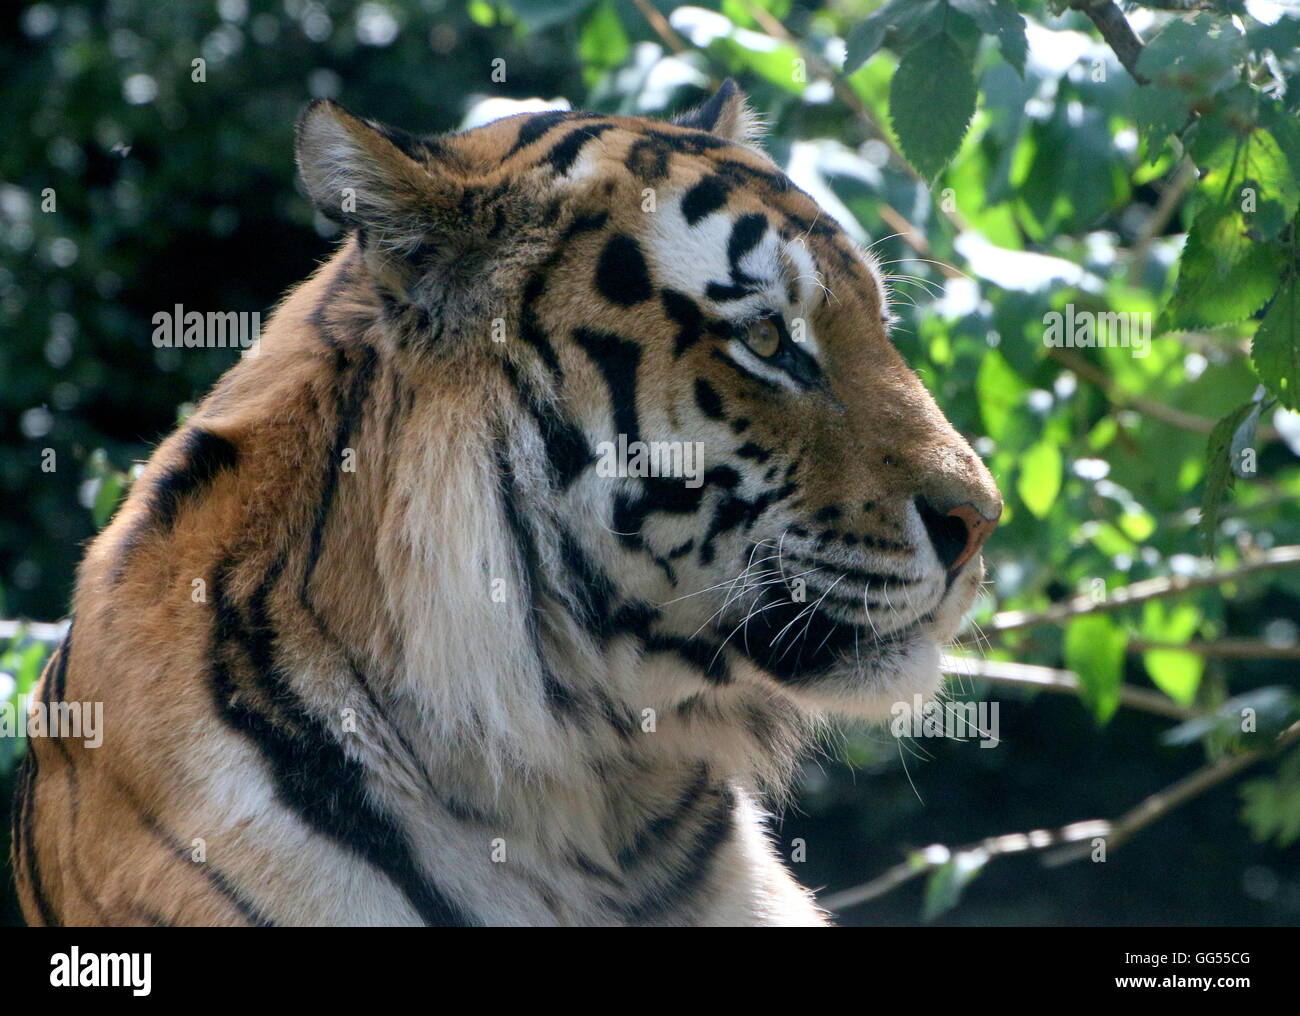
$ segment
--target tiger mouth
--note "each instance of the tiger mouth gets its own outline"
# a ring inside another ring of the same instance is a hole
[[[905,651],[915,640],[924,636],[938,609],[938,603],[931,610],[888,631],[881,632],[857,599],[852,601],[854,620],[844,620],[821,608],[813,595],[802,603],[791,596],[788,588],[776,592],[769,586],[750,602],[743,618],[719,622],[720,633],[730,645],[776,679],[793,684],[816,680],[832,672],[847,668],[862,669]]]

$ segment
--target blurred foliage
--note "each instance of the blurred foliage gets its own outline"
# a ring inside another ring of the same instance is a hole
[[[1003,743],[993,751],[950,740],[899,741],[878,730],[845,734],[833,763],[811,765],[778,831],[784,845],[805,841],[804,882],[841,889],[895,865],[908,849],[1115,815],[1207,760],[1260,745],[1297,718],[1296,662],[1278,656],[1298,643],[1300,569],[1282,569],[1052,624],[1000,629],[999,612],[1039,611],[1077,596],[1101,601],[1134,582],[1234,568],[1275,546],[1300,544],[1296,215],[1300,192],[1300,9],[1263,0],[1236,0],[1185,14],[1136,4],[1126,13],[1146,47],[1128,70],[1086,17],[1061,0],[714,0],[689,7],[656,0],[114,2],[11,4],[0,15],[6,117],[0,183],[0,616],[55,620],[65,612],[80,546],[112,514],[138,462],[233,360],[234,352],[153,349],[150,317],[163,308],[264,310],[329,253],[333,232],[310,208],[292,174],[292,123],[309,98],[329,96],[368,116],[427,133],[449,130],[514,110],[499,100],[539,100],[610,112],[661,115],[701,101],[725,75],[735,75],[765,117],[771,154],[881,261],[894,291],[897,345],[998,477],[1008,507],[987,551],[991,580],[976,617],[984,657],[1074,670],[1079,699],[957,680],[953,695],[1000,702]],[[986,923],[1296,923],[1300,908],[1300,790],[1296,752],[1193,801],[1101,863],[1043,869],[1030,854],[990,864],[959,854],[920,883],[847,913],[846,921]],[[1049,345],[1053,330],[1106,314],[1134,315],[1136,346]],[[46,646],[24,634],[0,645],[0,702],[29,688]],[[1147,689],[1188,711],[1183,725],[1124,707],[1122,685]],[[0,738],[0,790],[4,795],[20,742]],[[1185,648],[1227,641],[1256,650],[1236,657]],[[1256,734],[1239,730],[1247,706],[1263,718]]]

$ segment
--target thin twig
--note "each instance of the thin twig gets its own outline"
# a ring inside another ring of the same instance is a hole
[[[673,52],[679,55],[687,51],[687,45],[671,26],[667,18],[648,0],[633,0],[634,4],[650,26]]]
[[[1130,409],[1150,418],[1188,432],[1206,435],[1211,433],[1216,424],[1216,420],[1169,406],[1147,397],[1128,393],[1119,388],[1115,380],[1101,368],[1072,350],[1059,347],[1049,347],[1047,356],[1098,388],[1116,408]],[[1278,436],[1276,430],[1268,424],[1261,424],[1256,431],[1259,440],[1269,442],[1276,440]]]
[[[818,902],[829,911],[838,912],[876,898],[964,854],[978,865],[998,856],[1035,851],[1049,851],[1043,862],[1052,867],[1089,856],[1097,839],[1103,839],[1107,852],[1116,849],[1139,831],[1195,797],[1243,772],[1244,770],[1300,741],[1300,720],[1289,727],[1266,748],[1225,756],[1200,768],[1184,778],[1150,796],[1116,820],[1092,820],[1077,822],[1052,830],[1041,830],[990,837],[956,849],[937,844],[914,853],[911,857],[864,884],[821,898]]]
[[[1081,688],[1078,675],[1072,671],[1037,665],[992,660],[963,656],[945,656],[941,662],[942,673],[956,677],[971,677],[978,678],[1003,686],[1050,691],[1077,696]],[[1121,684],[1118,691],[1120,705],[1174,720],[1184,721],[1202,715],[1201,711],[1180,704],[1157,692],[1127,684]]]
[[[1178,595],[1198,589],[1214,586],[1255,575],[1300,565],[1300,545],[1288,545],[1270,549],[1232,568],[1217,570],[1201,576],[1172,576],[1147,579],[1109,591],[1100,600],[1084,594],[1053,605],[1041,611],[1014,610],[995,614],[985,630],[1002,632],[1048,624],[1060,624],[1075,617],[1093,613],[1114,611],[1155,599]]]
[[[1192,653],[1206,658],[1239,660],[1256,659],[1300,660],[1300,645],[1276,645],[1260,640],[1238,639],[1221,639],[1210,641],[1193,641],[1185,643],[1166,642],[1131,639],[1127,648],[1130,653],[1168,650]]]
[[[1162,235],[1173,215],[1198,177],[1196,168],[1191,159],[1184,155],[1168,183],[1161,192],[1154,208],[1138,229],[1131,251],[1128,268],[1128,277],[1135,282],[1139,281],[1149,255],[1151,246],[1157,236]]]

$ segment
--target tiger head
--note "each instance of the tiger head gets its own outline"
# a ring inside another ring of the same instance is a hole
[[[526,611],[538,651],[579,657],[620,639],[677,663],[676,701],[710,690],[760,685],[810,709],[880,717],[892,702],[937,688],[940,645],[954,636],[983,579],[982,546],[1001,514],[1001,497],[990,474],[891,344],[887,287],[875,264],[753,141],[753,119],[737,86],[729,82],[703,107],[673,122],[559,111],[517,115],[453,135],[426,140],[353,116],[327,101],[308,108],[298,126],[298,161],[316,208],[351,231],[384,317],[383,352],[474,389],[483,420],[465,440],[490,440],[502,521],[529,603]]]

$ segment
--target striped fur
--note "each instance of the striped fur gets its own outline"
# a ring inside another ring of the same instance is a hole
[[[894,700],[936,689],[938,644],[953,634],[983,575],[978,557],[953,572],[941,565],[916,504],[970,504],[992,519],[1001,508],[992,480],[888,343],[885,287],[871,262],[755,147],[743,98],[732,85],[680,124],[573,112],[511,117],[463,134],[423,141],[319,103],[299,123],[298,162],[311,198],[348,231],[335,257],[285,299],[264,331],[259,357],[244,358],[154,455],[119,514],[91,547],[78,575],[74,626],[38,685],[45,700],[104,702],[103,747],[54,738],[33,738],[15,809],[15,867],[24,911],[31,924],[584,924],[819,924],[824,917],[776,857],[764,831],[763,797],[780,799],[800,750],[826,711],[878,718]],[[598,448],[625,440],[699,442],[705,453],[698,487],[672,476],[600,476]],[[755,328],[779,344],[779,353],[761,356]]]

